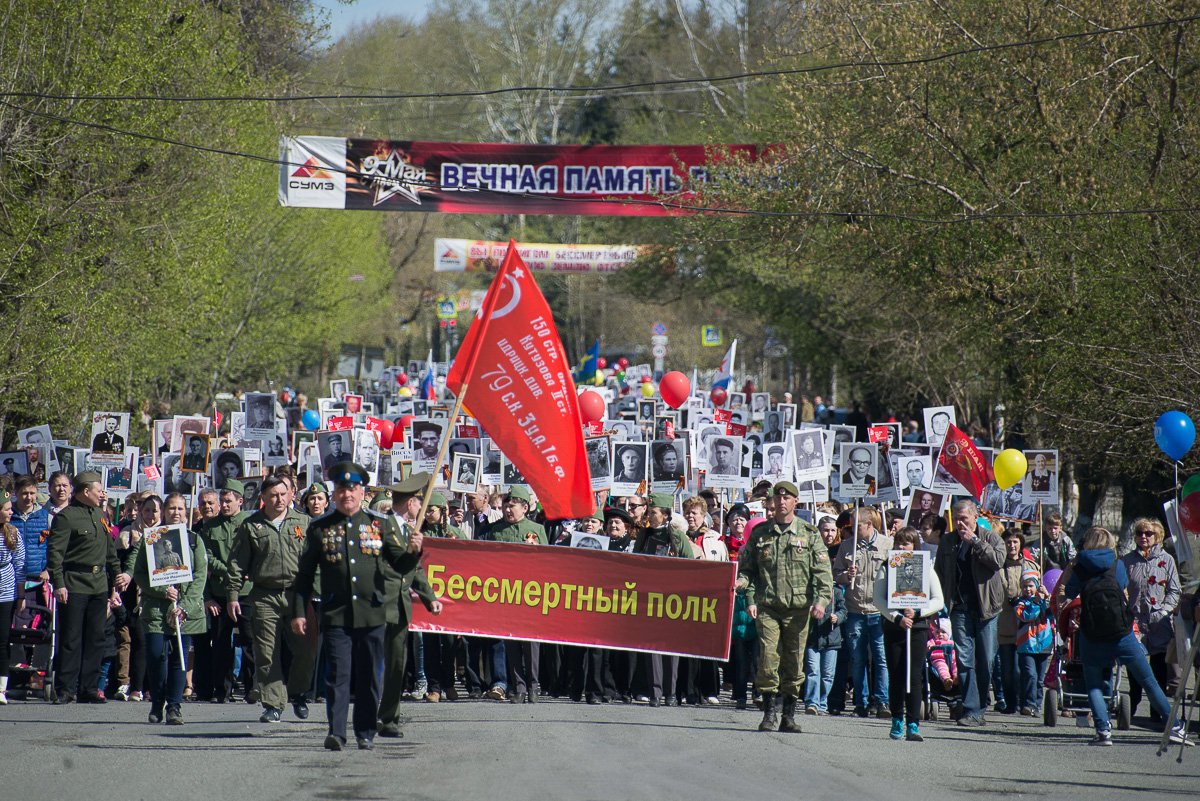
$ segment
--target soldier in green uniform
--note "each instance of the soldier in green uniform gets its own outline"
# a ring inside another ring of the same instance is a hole
[[[755,683],[762,695],[764,715],[758,730],[769,731],[777,726],[781,732],[800,732],[795,720],[795,710],[804,679],[802,654],[806,642],[809,617],[821,620],[833,595],[833,579],[827,550],[815,527],[795,516],[798,492],[794,483],[783,481],[773,485],[770,507],[773,519],[755,526],[746,544],[739,552],[737,584],[750,600],[747,611],[757,624],[759,647],[759,668]],[[775,699],[783,692],[783,717],[780,721]]]
[[[410,538],[393,520],[364,510],[363,502],[368,474],[361,466],[345,462],[332,466],[328,474],[334,485],[332,511],[309,525],[294,587],[292,631],[299,636],[307,632],[306,605],[312,595],[317,570],[321,573],[322,625],[329,669],[327,705],[328,733],[323,745],[330,750],[341,750],[344,745],[350,694],[351,671],[355,682],[354,727],[358,748],[370,751],[376,731],[380,688],[379,665],[382,659],[386,623],[398,621],[397,574],[405,575],[415,571],[419,562],[419,533]],[[440,603],[433,602],[431,612],[441,613]]]
[[[119,568],[115,540],[111,535],[101,513],[105,496],[100,473],[85,470],[73,478],[74,493],[69,505],[54,517],[47,549],[47,567],[59,606],[59,633],[60,663],[58,675],[57,703],[64,704],[74,701],[78,692],[83,703],[104,703],[105,699],[97,690],[100,666],[103,657],[106,619],[108,604]]]
[[[253,585],[248,598],[255,670],[255,684],[264,709],[259,722],[279,722],[285,702],[290,698],[296,718],[308,719],[306,692],[311,685],[315,654],[303,637],[292,634],[287,623],[291,613],[294,581],[310,520],[290,506],[291,490],[284,478],[271,476],[264,480],[260,496],[264,506],[246,518],[237,528],[229,556],[227,573],[226,606],[228,618],[236,621],[242,613],[239,597],[244,574]],[[292,657],[286,690],[283,681],[283,642],[286,635]]]
[[[408,627],[412,614],[412,604],[410,588],[417,593],[428,609],[437,600],[422,571],[415,567],[410,571],[394,576],[397,605],[396,620],[389,619],[385,634],[384,677],[379,709],[379,735],[386,737],[400,737],[400,704],[406,680],[408,645]],[[421,505],[421,495],[433,475],[427,472],[418,472],[401,482],[390,487],[394,521],[415,549],[419,550],[424,533],[418,532],[415,523]]]
[[[673,523],[672,516],[674,497],[671,493],[655,493],[650,496],[645,518],[646,526],[638,531],[634,546],[634,553],[646,555],[685,558],[696,558],[698,553],[686,534],[686,528]],[[646,687],[648,703],[652,706],[669,705],[672,696],[677,696],[680,657],[651,653],[639,654],[639,671],[641,675],[641,683]]]
[[[484,539],[501,542],[549,545],[545,528],[525,517],[533,501],[527,488],[518,485],[512,487],[503,499],[502,517],[488,526]],[[513,703],[525,702],[536,703],[540,692],[539,675],[540,643],[533,641],[505,640],[504,645],[508,672],[511,677],[509,699]]]
[[[244,613],[232,619],[226,614],[229,580],[229,559],[236,529],[249,514],[242,511],[244,485],[236,479],[227,479],[219,494],[219,513],[201,524],[197,532],[207,550],[209,571],[206,587],[206,611],[210,617],[211,629],[211,677],[215,702],[223,703],[229,694],[234,655],[233,637],[235,630],[240,634],[243,642],[249,643],[253,641],[248,618]],[[244,579],[240,584],[240,599],[247,601],[253,583]],[[251,673],[246,667],[248,653],[243,649],[243,674],[250,677]],[[251,698],[249,682],[247,682],[247,698]]]

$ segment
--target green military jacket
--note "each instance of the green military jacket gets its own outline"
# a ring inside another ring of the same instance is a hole
[[[126,566],[140,590],[140,619],[143,632],[164,634],[174,632],[166,628],[166,616],[173,603],[165,597],[166,586],[151,587],[144,539],[140,539],[127,558]],[[176,586],[181,594],[178,603],[187,616],[180,633],[188,635],[204,634],[207,630],[207,620],[204,608],[205,587],[208,573],[208,563],[207,550],[198,536],[189,530],[188,535],[192,558],[193,582]]]
[[[430,585],[425,571],[418,563],[410,572],[403,574],[397,573],[399,606],[399,624],[406,627],[412,618],[412,597],[410,591],[414,592],[428,609],[437,598]],[[421,530],[426,537],[467,539],[466,535],[455,527],[441,524],[435,526],[427,525]],[[411,538],[411,524],[402,519],[398,519],[399,525],[406,539]]]
[[[695,547],[687,536],[686,531],[675,526],[670,525],[659,528],[643,528],[638,531],[633,553],[656,556],[668,556],[688,558],[695,558],[697,554]]]
[[[773,521],[764,521],[755,526],[749,539],[738,555],[739,585],[746,586],[747,596],[754,604],[778,608],[799,609],[819,603],[827,605],[833,597],[833,580],[827,549],[815,527],[796,516],[788,526],[782,526]]]
[[[209,573],[206,588],[206,597],[224,603],[228,595],[228,564],[237,527],[251,514],[243,511],[231,517],[220,514],[202,523],[197,532],[207,548]],[[247,596],[252,588],[252,582],[246,581],[240,585],[240,595]]]
[[[226,567],[226,600],[232,601],[238,599],[243,584],[268,592],[279,592],[293,587],[310,520],[307,516],[288,508],[278,530],[270,523],[262,509],[252,513],[236,529]]]
[[[548,545],[548,539],[544,527],[526,518],[514,523],[508,523],[501,519],[496,521],[489,526],[487,539],[500,542],[525,543],[525,534],[530,533],[537,535],[537,545]]]
[[[461,539],[471,539],[466,533],[452,524],[443,523],[434,525],[430,524],[425,525],[422,529],[423,536],[438,538]]]
[[[293,617],[304,617],[306,604],[313,594],[313,584],[319,570],[321,581],[321,601],[322,625],[361,628],[399,622],[398,596],[402,585],[400,577],[414,572],[419,562],[419,554],[408,554],[408,536],[391,516],[387,517],[362,509],[349,518],[335,509],[309,524],[294,586]]]
[[[68,506],[54,516],[47,548],[47,569],[54,588],[65,587],[69,593],[90,595],[110,593],[119,568],[115,538],[111,536],[100,509],[91,507],[72,499]]]

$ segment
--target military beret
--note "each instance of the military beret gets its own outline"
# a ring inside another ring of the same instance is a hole
[[[616,518],[621,519],[625,523],[627,527],[633,527],[635,524],[631,515],[625,510],[618,507],[608,507],[604,509],[604,516],[606,523],[609,519]]]
[[[601,522],[605,522],[605,516],[602,509],[597,507],[596,511],[586,519],[593,519],[597,520]]]
[[[236,479],[226,479],[221,486],[221,490],[232,492],[240,496],[245,496],[245,485],[240,481]]]
[[[794,483],[787,481],[780,481],[773,486],[772,491],[772,495],[777,496],[785,496],[798,497],[798,489]]]
[[[319,493],[328,495],[329,493],[328,489],[323,482],[315,482],[310,485],[305,494],[310,495]]]
[[[444,493],[438,490],[436,490],[431,493],[428,505],[430,507],[444,507],[448,506],[446,497]]]
[[[8,503],[12,500],[10,495],[4,490],[0,488],[0,507]]]
[[[388,488],[392,493],[401,494],[414,495],[423,492],[430,479],[432,478],[432,474],[427,472],[417,472],[402,481],[392,484]]]
[[[518,485],[511,487],[504,497],[507,499],[520,500],[528,505],[532,505],[532,499],[529,490],[523,486]]]
[[[660,492],[651,494],[649,501],[651,507],[661,508],[668,510],[672,510],[674,506],[674,496],[669,493],[662,493]]]
[[[360,484],[365,486],[369,481],[369,475],[364,468],[352,462],[341,462],[332,466],[328,472],[329,479],[336,485],[351,485]]]
[[[87,470],[74,476],[73,480],[73,484],[76,489],[81,489],[92,483],[98,483],[103,480],[101,474],[95,471]]]

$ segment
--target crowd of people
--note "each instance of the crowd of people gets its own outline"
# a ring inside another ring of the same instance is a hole
[[[95,471],[0,478],[0,632],[7,634],[27,601],[54,592],[58,646],[52,678],[57,704],[149,701],[148,722],[182,725],[186,703],[257,702],[262,723],[309,716],[308,702],[325,701],[329,727],[325,747],[340,751],[351,725],[358,748],[371,749],[375,736],[401,736],[401,701],[445,702],[465,698],[532,704],[549,695],[582,703],[718,704],[725,695],[736,709],[760,708],[762,730],[800,731],[802,716],[851,715],[888,720],[892,739],[920,742],[924,706],[941,699],[958,727],[985,726],[989,715],[1040,716],[1067,639],[1077,639],[1097,745],[1112,745],[1107,685],[1116,662],[1125,666],[1134,711],[1145,694],[1151,705],[1150,725],[1169,728],[1172,741],[1188,742],[1186,721],[1171,719],[1169,696],[1191,667],[1182,664],[1195,612],[1159,521],[1143,518],[1132,523],[1135,548],[1119,557],[1112,532],[1089,528],[1076,545],[1053,510],[1036,527],[987,517],[973,500],[959,499],[946,514],[885,504],[807,502],[797,482],[761,480],[735,503],[728,492],[601,494],[598,513],[581,521],[545,520],[527,487],[457,493],[436,489],[417,525],[431,474],[416,472],[385,487],[370,487],[371,473],[346,459],[309,478],[289,463],[268,468],[249,508],[243,482],[232,477],[192,494],[133,491],[116,506]],[[659,654],[408,631],[414,599],[436,615],[442,607],[417,564],[424,536],[557,546],[570,545],[573,532],[594,533],[614,552],[738,563],[729,658],[724,662]],[[926,602],[915,608],[888,608],[886,590],[893,551],[928,552],[932,570]],[[33,649],[0,636],[0,705],[8,702],[10,663],[28,686],[35,675]],[[163,525],[184,527],[183,552],[166,558],[150,549]],[[187,564],[193,581],[167,586],[152,580],[152,569]],[[1063,630],[1059,615],[1073,603],[1082,608],[1079,630]]]

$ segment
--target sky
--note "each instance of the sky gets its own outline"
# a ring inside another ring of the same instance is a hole
[[[346,4],[337,0],[314,0],[314,5],[329,12],[330,32],[331,38],[335,41],[351,27],[357,24],[369,22],[380,16],[403,16],[412,19],[421,19],[433,0],[356,0],[352,3]]]

